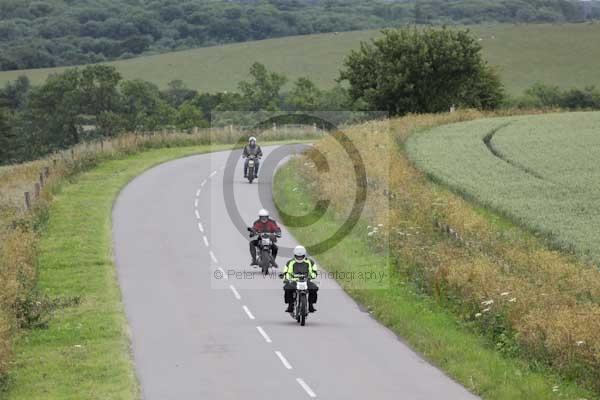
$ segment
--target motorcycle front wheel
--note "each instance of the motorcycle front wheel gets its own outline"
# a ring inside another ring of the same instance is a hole
[[[301,326],[305,326],[307,311],[307,298],[305,294],[302,294],[300,300],[300,308],[299,313],[300,317],[300,321]]]
[[[267,250],[262,250],[261,252],[261,256],[259,262],[263,275],[268,275],[268,271],[270,263],[270,252]]]

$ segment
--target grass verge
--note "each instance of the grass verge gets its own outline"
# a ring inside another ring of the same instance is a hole
[[[339,282],[351,296],[372,312],[373,316],[400,336],[411,346],[467,388],[485,399],[593,399],[594,395],[571,382],[566,381],[544,368],[517,358],[501,355],[487,339],[477,334],[468,323],[460,320],[431,297],[425,295],[411,283],[409,277],[403,276],[400,268],[394,268],[390,276],[388,288],[371,290],[357,289],[347,282]],[[319,256],[319,263],[329,271],[343,271],[365,261],[373,265],[386,265],[385,256],[375,254],[362,226],[353,231],[334,248]],[[297,172],[303,164],[296,164],[292,161],[278,171],[274,186],[274,196],[277,204],[286,214],[303,215],[315,205],[297,201],[298,198],[309,199],[312,192],[304,189],[309,185]],[[289,228],[300,243],[314,242],[314,237],[336,230],[340,223],[334,213],[328,211],[318,222],[307,228]],[[399,265],[405,260],[396,260]]]

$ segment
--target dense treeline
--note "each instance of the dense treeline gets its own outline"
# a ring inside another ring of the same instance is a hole
[[[338,86],[330,90],[321,90],[307,78],[299,78],[286,93],[282,93],[282,87],[288,81],[285,76],[268,71],[264,65],[256,63],[250,68],[250,79],[239,83],[239,92],[201,93],[185,87],[181,81],[173,81],[162,91],[152,83],[140,80],[123,80],[114,67],[99,65],[70,69],[61,74],[52,75],[40,87],[32,87],[26,77],[22,77],[0,89],[0,164],[30,160],[73,145],[85,140],[115,136],[123,132],[146,132],[168,127],[185,130],[195,127],[208,127],[214,112],[238,110],[242,111],[277,110],[346,110],[361,107],[360,102],[351,102],[346,89]]]
[[[600,18],[600,2],[582,3],[577,0],[416,0],[402,1],[366,0],[331,0],[324,2],[292,0],[267,0],[246,2],[193,0],[178,2],[167,0],[1,0],[0,5],[0,70],[8,70],[92,63],[147,54],[201,46],[293,35],[398,26],[409,23],[478,23],[486,21],[509,22],[574,22],[589,18]]]
[[[508,100],[509,104],[513,105],[520,108],[560,108],[572,110],[600,110],[600,90],[593,86],[586,87],[582,89],[576,88],[565,90],[560,89],[558,86],[548,85],[537,83],[525,91],[524,95],[516,99]]]

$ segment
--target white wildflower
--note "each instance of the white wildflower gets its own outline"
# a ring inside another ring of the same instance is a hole
[[[517,299],[516,298],[512,298],[508,301],[510,302],[514,302],[512,303],[516,302]]]
[[[484,305],[488,306],[494,303],[494,300],[492,299],[489,300],[481,302],[482,305]]]
[[[508,292],[504,292],[499,295],[503,296],[506,296],[510,293]]]
[[[581,341],[577,341],[576,344],[578,346],[580,346],[584,344],[586,342],[579,340]]]
[[[82,348],[82,345],[74,345],[75,348]]]
[[[487,308],[483,310],[482,309],[482,313],[485,313],[490,311],[491,309],[492,308]]]
[[[382,227],[385,225],[383,224],[378,224],[378,227]]]
[[[477,318],[481,317],[482,315],[482,313],[476,313],[475,316]]]
[[[372,237],[375,232],[373,231],[372,232],[368,232],[367,234],[370,238],[371,235]]]
[[[559,391],[559,387],[558,385],[554,385],[552,388],[553,393],[554,392],[558,392]]]

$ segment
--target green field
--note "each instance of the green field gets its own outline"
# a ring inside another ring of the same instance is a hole
[[[236,89],[237,82],[246,78],[249,66],[256,61],[266,64],[270,68],[294,79],[301,76],[308,76],[322,87],[331,87],[345,55],[360,43],[377,35],[377,31],[357,31],[292,37],[203,48],[143,57],[109,63],[116,66],[126,79],[139,78],[153,82],[163,88],[170,80],[181,79],[191,88],[210,92]],[[490,64],[498,66],[509,93],[516,95],[537,81],[568,88],[600,84],[600,48],[597,44],[600,33],[600,24],[528,25],[514,25],[505,24],[470,26],[472,30],[481,41],[485,56]],[[34,83],[39,83],[50,73],[60,71],[65,68],[0,72],[0,85],[23,74],[30,77]]]
[[[600,219],[600,163],[597,158],[600,147],[600,113],[593,112],[487,119],[441,127],[413,137],[408,144],[409,153],[418,166],[436,178],[479,202],[511,217],[520,223],[552,238],[559,247],[571,250],[600,264],[599,233]]]

